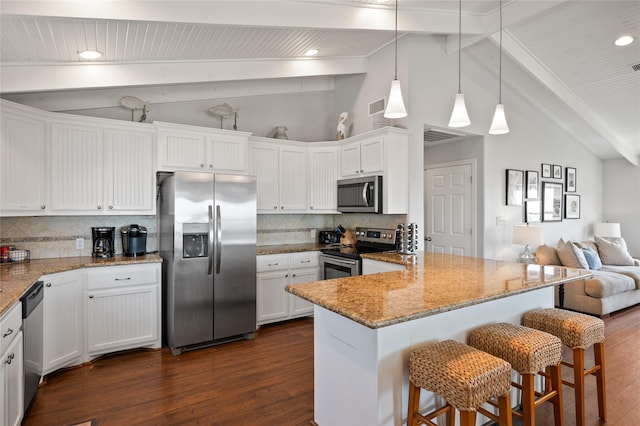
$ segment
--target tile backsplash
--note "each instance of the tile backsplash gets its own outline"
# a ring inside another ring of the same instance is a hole
[[[0,241],[2,245],[11,244],[23,249],[31,250],[31,259],[83,256],[90,256],[92,252],[91,227],[112,226],[116,228],[116,254],[122,254],[122,246],[119,229],[135,223],[148,229],[147,252],[158,251],[157,225],[156,216],[44,216],[42,217],[0,217]],[[339,224],[353,231],[356,226],[388,228],[395,228],[398,223],[406,222],[406,215],[351,214],[329,215],[286,214],[284,215],[257,215],[257,246],[311,243],[317,241],[317,230],[335,230]],[[84,250],[77,250],[75,243],[77,237],[84,237]],[[316,230],[316,237],[312,237],[312,230]]]

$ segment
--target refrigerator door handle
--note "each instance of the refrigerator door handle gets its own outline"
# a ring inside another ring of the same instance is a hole
[[[220,274],[221,262],[221,257],[222,247],[221,242],[222,238],[221,211],[220,205],[216,205],[216,242],[215,240],[216,247],[216,274]]]
[[[212,276],[213,264],[213,256],[214,236],[213,213],[213,206],[209,204],[208,209],[208,226],[209,224],[208,241],[209,248],[208,251],[208,265],[207,274]]]

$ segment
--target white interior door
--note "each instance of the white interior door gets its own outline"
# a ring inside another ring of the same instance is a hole
[[[424,171],[425,233],[425,250],[440,253],[470,256],[475,256],[475,228],[474,210],[473,203],[474,195],[472,179],[473,168],[472,163],[460,164],[429,168]]]

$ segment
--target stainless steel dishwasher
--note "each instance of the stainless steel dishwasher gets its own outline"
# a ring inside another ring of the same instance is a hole
[[[36,281],[21,299],[22,303],[24,347],[24,407],[25,413],[37,390],[42,373],[43,353],[43,306],[42,302],[44,293],[43,281]]]

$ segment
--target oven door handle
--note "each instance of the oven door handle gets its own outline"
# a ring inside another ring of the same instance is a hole
[[[321,256],[326,263],[328,263],[327,262],[345,266],[352,266],[357,265],[357,260],[347,260],[339,259],[333,256]]]

